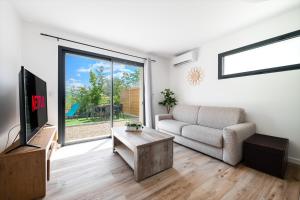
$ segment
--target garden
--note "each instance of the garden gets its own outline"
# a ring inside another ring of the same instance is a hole
[[[113,85],[112,85],[111,75],[104,71],[104,66],[99,66],[89,71],[89,85],[79,86],[66,87],[66,110],[65,119],[66,126],[74,126],[86,124],[98,123],[110,121],[112,112],[114,122],[115,121],[125,121],[139,118],[137,116],[124,112],[124,106],[121,101],[122,92],[131,88],[138,87],[140,82],[141,68],[137,67],[133,71],[127,72],[123,72],[120,74],[114,74],[113,79]]]

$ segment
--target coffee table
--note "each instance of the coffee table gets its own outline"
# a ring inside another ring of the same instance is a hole
[[[113,127],[112,130],[113,148],[113,152],[118,153],[129,166],[133,169],[134,173],[135,180],[138,182],[148,177],[158,173],[162,171],[172,167],[173,163],[173,141],[174,137],[170,135],[153,130],[155,129],[145,128],[139,132],[129,132],[125,131],[127,127]]]

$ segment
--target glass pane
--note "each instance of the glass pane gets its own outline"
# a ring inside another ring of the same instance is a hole
[[[231,55],[225,56],[223,60],[223,75],[227,75],[232,74],[252,71],[284,66],[296,64],[300,64],[300,37],[293,38],[271,44],[253,49]]]
[[[67,143],[76,140],[89,139],[102,136],[106,136],[111,134],[111,124],[110,120],[111,116],[111,70],[111,61],[68,53],[65,56],[65,77],[66,83],[65,100],[65,142]]]
[[[127,121],[138,121],[143,123],[143,67],[135,66],[122,63],[113,63],[113,100],[114,104],[113,109],[113,126],[115,127],[124,126]]]

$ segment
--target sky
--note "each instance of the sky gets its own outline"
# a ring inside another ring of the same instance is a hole
[[[97,67],[102,66],[104,67],[104,75],[108,78],[112,77],[111,76],[111,62],[106,60],[99,59],[83,56],[67,53],[65,57],[65,68],[66,66],[65,72],[66,72],[65,76],[66,84],[66,88],[77,87],[88,87],[89,85],[89,74],[91,70],[95,70]],[[133,73],[137,70],[136,66],[119,63],[114,63],[114,77],[116,77],[120,78],[123,74],[124,72],[129,73]]]

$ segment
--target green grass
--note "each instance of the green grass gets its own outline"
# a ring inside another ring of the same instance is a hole
[[[87,124],[103,122],[109,122],[109,118],[108,120],[103,120],[99,118],[76,118],[72,119],[65,119],[65,125],[68,126],[73,126]],[[115,118],[113,119],[119,121],[124,120],[129,120],[135,118],[127,115],[124,115],[124,117]]]

